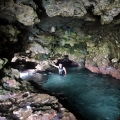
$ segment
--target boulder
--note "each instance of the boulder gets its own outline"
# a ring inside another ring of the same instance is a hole
[[[21,12],[18,14],[16,14],[16,17],[19,22],[22,23],[27,26],[33,25],[40,22],[40,21],[37,16],[36,12],[34,11],[32,7],[25,5],[21,5],[23,4],[19,5],[19,9],[21,9]]]

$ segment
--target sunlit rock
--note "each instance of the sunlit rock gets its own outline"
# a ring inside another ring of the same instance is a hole
[[[46,48],[42,47],[39,43],[35,42],[33,43],[31,43],[28,49],[29,50],[36,53],[36,54],[41,53],[49,54],[48,53],[50,52],[48,48]]]

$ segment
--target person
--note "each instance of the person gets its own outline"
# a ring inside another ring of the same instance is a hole
[[[58,66],[56,65],[52,62],[51,65],[57,68],[58,68],[59,75],[64,75],[65,74],[66,75],[67,71],[66,73],[66,68],[64,67],[63,66],[60,62]]]

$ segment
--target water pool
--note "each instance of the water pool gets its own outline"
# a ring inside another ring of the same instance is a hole
[[[63,77],[55,73],[50,74],[47,81],[43,84],[43,89],[48,90],[48,91],[65,95],[69,102],[73,108],[75,110],[81,114],[87,119],[90,120],[118,120],[118,119],[120,115],[120,80],[115,79],[109,76],[105,75],[91,73],[89,70],[76,68],[70,68],[72,69],[67,69],[67,75]]]

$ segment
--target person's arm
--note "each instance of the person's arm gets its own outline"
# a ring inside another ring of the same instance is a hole
[[[52,61],[50,64],[55,67],[58,68],[60,67],[56,65],[55,65]]]
[[[65,75],[67,72],[66,73],[66,68],[64,66],[63,68]]]

